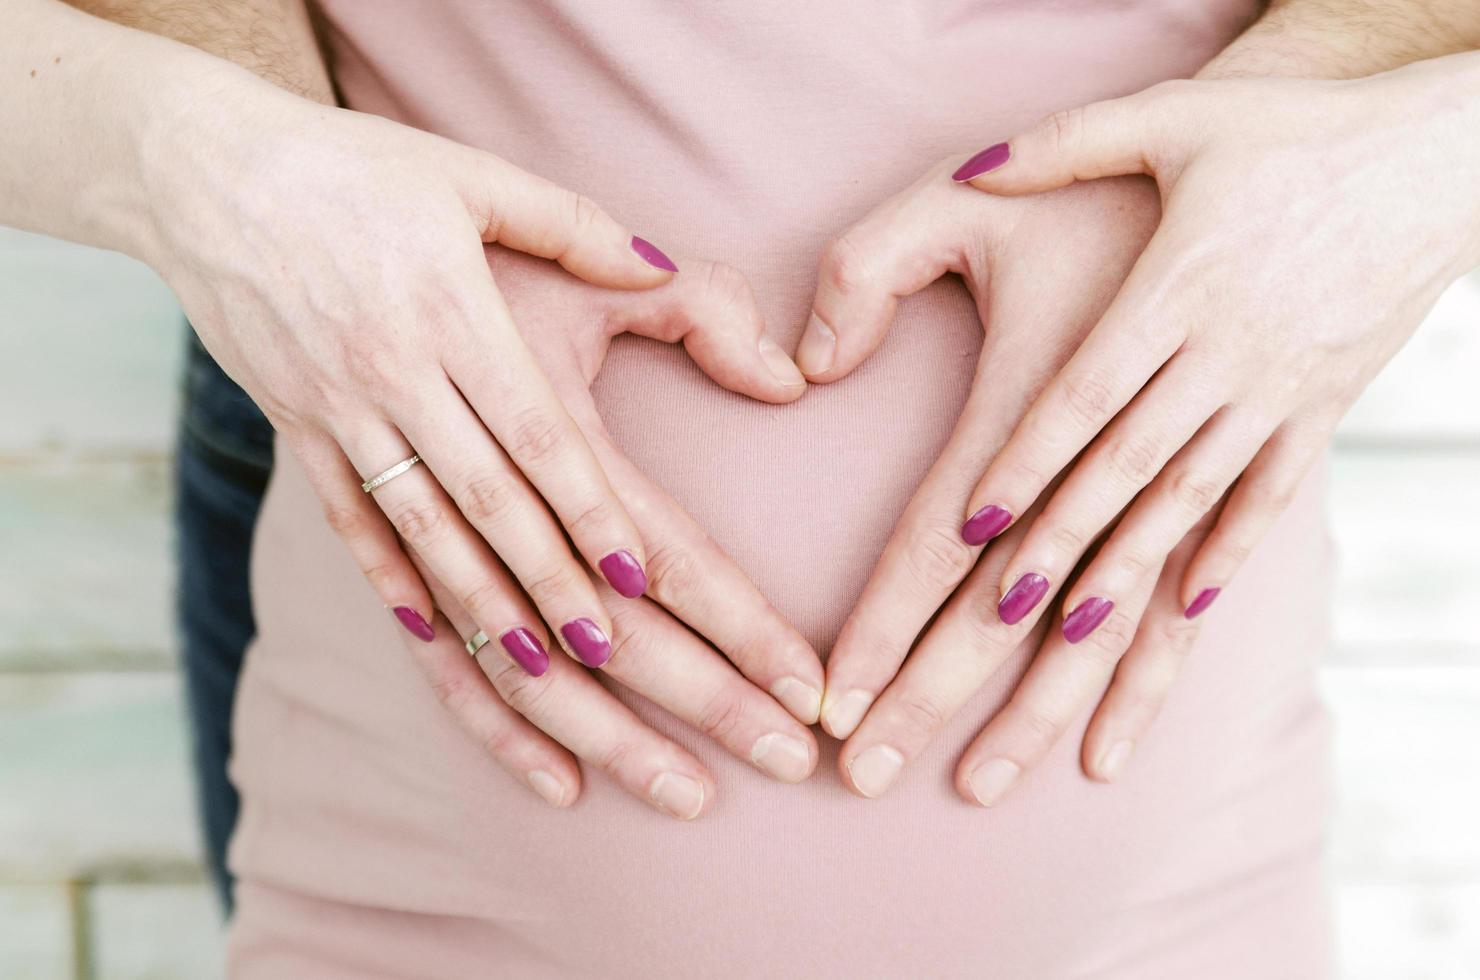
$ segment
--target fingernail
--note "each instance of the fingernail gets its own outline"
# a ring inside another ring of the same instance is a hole
[[[833,701],[830,691],[824,698],[821,712],[824,728],[837,739],[845,739],[853,733],[866,713],[873,700],[873,696],[868,692],[860,690],[853,690]]]
[[[1048,590],[1049,582],[1043,575],[1036,573],[1026,573],[1019,578],[999,602],[998,613],[1002,622],[1008,625],[1014,625],[1021,621],[1042,599]]]
[[[550,774],[542,770],[533,770],[527,774],[526,779],[529,785],[548,803],[556,807],[564,806],[565,790],[561,783]]]
[[[702,784],[693,778],[676,773],[663,772],[654,779],[649,788],[650,798],[662,810],[682,820],[690,820],[698,816],[704,801],[705,792]]]
[[[902,755],[890,746],[878,745],[866,750],[849,762],[847,767],[854,786],[865,796],[873,798],[885,792],[895,780],[904,762]]]
[[[630,552],[624,549],[609,554],[600,560],[599,568],[610,585],[621,595],[628,598],[635,598],[643,594],[647,586],[647,579],[642,566]]]
[[[415,609],[408,606],[398,606],[393,609],[394,614],[404,628],[414,636],[424,642],[432,642],[436,636],[432,627]]]
[[[1072,644],[1078,644],[1103,623],[1114,608],[1114,602],[1101,597],[1090,597],[1081,602],[1063,621],[1062,632],[1065,639]]]
[[[1103,755],[1097,768],[1102,779],[1107,782],[1113,782],[1119,777],[1134,748],[1134,743],[1130,740],[1123,739],[1118,741]]]
[[[977,153],[960,166],[952,175],[952,181],[964,182],[999,168],[1010,159],[1011,151],[1008,142],[999,142]]]
[[[772,339],[763,336],[759,342],[759,352],[768,369],[778,382],[787,387],[800,387],[806,384],[805,378],[790,357]]]
[[[798,739],[778,733],[768,733],[755,740],[750,755],[751,761],[763,770],[783,782],[794,783],[802,781],[809,774],[811,762],[808,747]]]
[[[823,373],[829,369],[833,363],[836,347],[836,334],[815,313],[809,317],[796,357],[796,365],[804,375],[814,375]]]
[[[567,623],[561,627],[561,634],[583,664],[589,667],[596,668],[602,666],[611,656],[611,646],[607,637],[597,624],[587,618],[580,618]]]
[[[633,236],[630,243],[632,249],[645,261],[650,265],[664,271],[677,272],[679,268],[663,252],[651,243],[641,237]]]
[[[998,505],[992,504],[981,508],[966,521],[961,530],[961,536],[969,545],[976,546],[983,545],[1003,532],[1012,521],[1011,513]]]
[[[549,656],[539,641],[529,630],[519,627],[504,632],[499,638],[501,644],[511,659],[533,676],[538,677],[545,673],[549,665]]]
[[[972,793],[983,807],[993,806],[1010,790],[1019,778],[1021,771],[1017,764],[1007,759],[997,758],[987,761],[973,771],[968,780]]]
[[[1222,588],[1204,588],[1186,609],[1184,614],[1186,619],[1190,620],[1196,618],[1208,608],[1220,594]]]
[[[816,723],[819,717],[822,701],[822,695],[817,689],[794,677],[783,677],[772,685],[771,692],[772,696],[803,724],[811,725]]]

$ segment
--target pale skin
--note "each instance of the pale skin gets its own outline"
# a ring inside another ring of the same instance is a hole
[[[555,806],[573,803],[581,791],[579,758],[667,815],[690,820],[714,804],[715,779],[693,756],[645,725],[587,673],[560,627],[584,619],[608,647],[601,668],[776,779],[795,783],[813,771],[823,671],[814,651],[674,502],[643,477],[607,440],[586,391],[612,336],[629,331],[683,344],[718,384],[771,403],[793,401],[806,387],[791,361],[769,338],[742,276],[714,263],[685,259],[686,276],[661,267],[632,246],[632,234],[590,201],[485,153],[375,117],[338,109],[300,2],[96,4],[97,12],[177,39],[126,29],[46,0],[27,0],[9,8],[0,64],[18,66],[17,92],[0,107],[3,131],[34,136],[7,147],[0,166],[0,221],[122,251],[148,262],[174,289],[209,350],[264,410],[322,498],[327,517],[388,607],[414,610],[428,630],[408,643],[441,700],[496,760]],[[497,638],[470,659],[461,642],[480,628],[494,639],[518,628],[556,655],[546,663],[510,660]],[[647,579],[641,596],[617,595],[601,561],[615,551],[630,554]],[[367,497],[359,482],[410,454],[413,445],[426,461]]]
[[[1203,72],[1208,81],[1168,83],[1131,98],[1064,112],[1010,142],[993,169],[962,186],[950,178],[965,157],[951,158],[840,238],[823,262],[814,314],[850,325],[801,347],[797,360],[813,383],[840,379],[879,342],[897,299],[954,270],[975,292],[987,331],[977,387],[948,447],[907,511],[830,657],[822,725],[847,742],[838,760],[844,780],[862,796],[878,796],[1020,644],[1044,638],[1017,690],[964,753],[955,774],[959,794],[984,807],[1002,801],[1085,711],[1094,708],[1080,753],[1087,776],[1115,780],[1159,709],[1196,634],[1208,591],[1223,587],[1286,504],[1347,407],[1414,329],[1443,287],[1480,261],[1480,144],[1480,66],[1467,50],[1480,45],[1480,17],[1471,5],[1281,5]],[[995,503],[1012,518],[984,550],[961,535],[970,518]],[[1021,616],[1003,599],[1026,574],[1047,578],[1047,592]],[[1098,625],[1076,636],[1071,615],[1095,598],[1114,603]],[[1363,81],[1329,81],[1379,72],[1423,57],[1436,60]],[[1329,80],[1234,79],[1302,73]]]
[[[1059,503],[1057,470],[1008,494],[1016,520],[979,563],[958,528],[992,492],[982,473],[1104,314],[1157,225],[1152,184],[1130,177],[1013,201],[999,195],[1061,186],[1067,173],[1046,165],[987,197],[949,182],[955,159],[885,206],[824,263],[818,310],[838,324],[833,362],[807,373],[820,382],[838,380],[878,342],[893,300],[951,269],[992,288],[977,294],[989,329],[982,368],[998,382],[975,393],[952,443],[912,505],[831,659],[826,705],[816,656],[704,535],[606,441],[586,391],[611,335],[626,330],[679,340],[721,385],[778,404],[801,396],[804,382],[766,333],[735,271],[685,260],[677,277],[632,251],[630,233],[588,201],[482,152],[336,108],[299,4],[206,5],[207,21],[169,15],[192,4],[96,4],[102,13],[236,60],[297,97],[137,32],[104,31],[44,0],[29,0],[0,49],[5,64],[36,64],[44,95],[5,108],[7,129],[88,141],[89,171],[39,144],[0,163],[7,208],[0,220],[126,251],[152,263],[175,288],[212,351],[267,410],[312,479],[335,526],[388,606],[410,607],[431,624],[434,640],[410,645],[441,699],[498,761],[556,806],[575,801],[582,760],[666,813],[690,819],[713,805],[714,779],[692,756],[640,723],[569,657],[534,677],[488,646],[473,664],[459,642],[478,627],[496,636],[518,623],[548,647],[572,619],[592,620],[618,651],[603,669],[784,782],[806,778],[816,762],[812,720],[849,741],[840,763],[850,787],[874,796],[1035,627],[1032,616],[1006,630],[989,618],[1035,540],[1084,508]],[[1081,709],[1109,684],[1083,745],[1086,772],[1110,780],[1154,715],[1197,628],[1184,618],[1192,565],[1219,551],[1218,500],[1189,515],[1154,506],[1155,473],[1142,500],[1158,532],[1150,559],[1117,584],[1105,556],[1115,611],[1078,646],[1053,631],[1011,703],[966,753],[956,781],[967,800],[993,803],[1044,754]],[[1466,21],[1439,5],[1284,3],[1214,65],[1226,75],[1287,73],[1328,59],[1327,74],[1363,74],[1467,46]],[[614,548],[648,566],[646,598],[620,599],[594,570]],[[413,443],[428,462],[369,500],[357,481],[407,454]],[[1394,16],[1412,32],[1378,32],[1391,51],[1319,13]],[[492,279],[478,252],[487,241],[561,264],[571,276],[521,275],[536,260],[496,253]],[[1031,310],[1054,327],[1033,341],[992,329]],[[979,770],[1007,758],[1011,777],[988,787]],[[1061,578],[1084,558],[1071,547],[1049,569]],[[880,745],[899,758],[870,768],[858,759]],[[892,287],[881,292],[853,270],[862,262]],[[1121,156],[1092,175],[1135,172]],[[599,323],[600,329],[564,334],[550,324]],[[940,621],[916,643],[921,626],[945,602]],[[1132,135],[1144,121],[1125,114],[1116,123]],[[1090,586],[1079,577],[1066,598],[1076,603]],[[345,248],[345,227],[372,248]],[[1159,132],[1169,153],[1194,151]],[[218,102],[241,114],[221,126]]]

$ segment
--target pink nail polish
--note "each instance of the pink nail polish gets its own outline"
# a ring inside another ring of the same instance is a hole
[[[1079,604],[1065,619],[1062,626],[1062,634],[1069,643],[1076,644],[1083,640],[1102,624],[1114,608],[1114,602],[1101,597],[1090,597]]]
[[[664,271],[675,272],[679,271],[676,264],[659,249],[651,243],[637,236],[633,236],[630,243],[632,249],[645,261],[652,266]]]
[[[415,609],[408,606],[398,606],[393,609],[393,613],[404,628],[414,636],[424,642],[432,642],[435,637],[433,628]]]
[[[532,676],[538,677],[543,675],[549,667],[549,656],[539,641],[528,629],[518,627],[507,631],[499,637],[500,642],[510,658]]]
[[[1001,142],[988,147],[979,152],[964,163],[952,174],[952,179],[957,182],[965,182],[995,170],[1007,163],[1011,155],[1009,143]]]
[[[1004,508],[994,504],[981,508],[966,521],[961,530],[961,536],[966,543],[973,546],[983,545],[1003,532],[1012,521],[1012,514]]]
[[[999,603],[998,611],[999,617],[1004,624],[1014,625],[1021,621],[1045,596],[1049,587],[1049,582],[1043,575],[1036,573],[1026,573],[1019,578],[1003,597]]]
[[[611,586],[620,594],[628,598],[635,598],[643,594],[647,586],[646,575],[641,565],[629,551],[624,549],[609,554],[600,560],[599,567],[603,575]]]
[[[1221,588],[1204,588],[1187,607],[1184,614],[1185,618],[1189,620],[1194,619],[1205,611],[1211,605],[1221,592]]]
[[[600,628],[589,618],[580,618],[564,624],[561,629],[561,634],[580,660],[588,667],[599,668],[610,658],[611,652],[610,642]]]

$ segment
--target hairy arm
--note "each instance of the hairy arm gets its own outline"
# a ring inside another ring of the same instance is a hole
[[[175,40],[238,64],[286,90],[328,105],[335,102],[333,89],[304,0],[68,0],[71,6],[115,23]]]
[[[1418,61],[1480,48],[1480,4],[1470,0],[1274,0],[1261,18],[1199,72],[1197,77],[1206,79],[1254,77],[1358,78],[1387,71]]]

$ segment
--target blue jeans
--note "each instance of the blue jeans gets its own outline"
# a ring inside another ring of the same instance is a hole
[[[215,363],[190,330],[184,370],[182,408],[177,437],[174,478],[178,579],[176,607],[186,686],[198,804],[208,866],[225,910],[231,911],[231,879],[225,867],[226,848],[237,819],[239,797],[227,777],[233,701],[245,650],[255,634],[249,587],[248,565],[252,534],[273,461],[272,428],[255,404]]]

